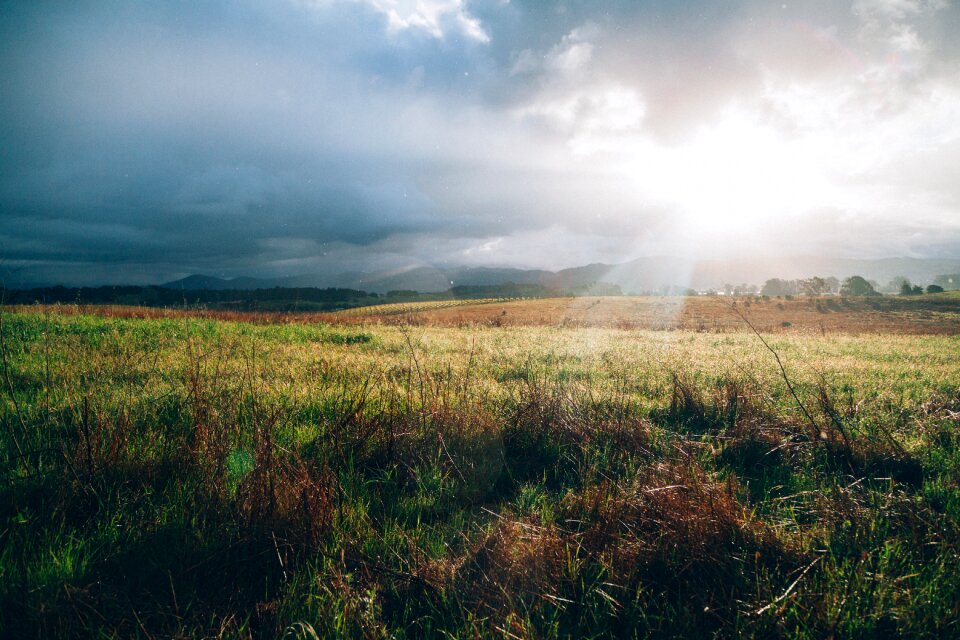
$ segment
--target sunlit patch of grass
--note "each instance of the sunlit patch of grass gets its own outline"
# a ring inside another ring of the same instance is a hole
[[[508,300],[501,298],[482,299],[448,300],[390,303],[353,308],[335,312],[335,316],[344,318],[389,316],[406,315],[442,309],[448,309],[466,306],[483,305],[491,304]]]

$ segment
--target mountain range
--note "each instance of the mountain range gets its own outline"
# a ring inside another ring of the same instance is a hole
[[[275,278],[237,277],[228,279],[205,275],[193,275],[160,285],[167,288],[195,290],[255,289],[281,287],[339,287],[379,293],[400,290],[427,292],[445,291],[454,286],[501,285],[507,283],[538,285],[558,290],[584,289],[598,284],[617,285],[626,294],[659,291],[667,288],[718,289],[725,285],[752,284],[761,285],[769,278],[794,279],[815,276],[845,278],[857,274],[883,285],[899,275],[921,285],[930,284],[937,275],[960,273],[960,259],[929,259],[907,258],[861,259],[809,257],[753,258],[729,260],[695,260],[672,257],[645,257],[618,264],[598,263],[555,271],[519,268],[418,266],[383,271],[312,274]]]

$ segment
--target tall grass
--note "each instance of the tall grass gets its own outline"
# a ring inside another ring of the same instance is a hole
[[[557,330],[344,329],[322,325],[268,326],[180,317],[146,319],[18,313],[3,315],[2,490],[0,544],[0,630],[4,636],[105,637],[634,637],[947,637],[960,635],[960,482],[958,343],[955,338],[794,339],[770,344],[784,360],[783,376],[769,353],[746,337],[662,336],[615,331],[603,333]]]

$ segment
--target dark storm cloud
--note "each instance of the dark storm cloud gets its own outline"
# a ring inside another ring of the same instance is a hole
[[[4,92],[0,191],[5,260],[79,261],[129,263],[243,262],[244,257],[256,259],[262,239],[288,237],[365,244],[397,232],[442,231],[451,221],[435,216],[434,206],[404,171],[398,149],[390,147],[389,105],[363,104],[376,78],[340,75],[350,55],[377,58],[370,50],[350,52],[345,43],[370,31],[381,32],[381,20],[353,6],[337,25],[322,22],[323,15],[288,6],[278,15],[263,8],[251,12],[183,5],[178,12],[154,5],[114,13],[113,8],[65,11],[49,6],[7,15],[8,54],[2,70],[9,89]],[[311,40],[298,20],[315,30]],[[380,109],[384,120],[365,119]],[[376,61],[363,61],[376,72]]]
[[[894,141],[911,132],[925,139],[912,148],[912,174],[891,157],[878,157],[863,167],[847,157],[865,138],[842,140],[832,185],[863,209],[891,196],[873,188],[881,179],[898,188],[894,200],[922,190],[923,234],[940,225],[939,242],[957,242],[956,187],[943,167],[956,165],[956,131],[934,131],[956,103],[958,54],[948,26],[958,24],[956,7],[936,0],[862,0],[852,3],[667,2],[535,2],[531,0],[300,0],[248,2],[5,3],[0,11],[0,258],[9,278],[25,281],[154,281],[195,271],[235,274],[289,275],[319,268],[442,261],[558,267],[591,260],[617,261],[641,252],[682,250],[690,219],[703,221],[702,201],[690,197],[711,169],[688,175],[689,189],[675,173],[714,147],[697,136],[714,125],[723,134],[728,110],[806,148],[856,122]],[[898,243],[891,209],[877,212],[883,247],[917,253],[923,249]],[[752,199],[728,203],[729,211],[769,204]],[[793,226],[819,242],[802,217]],[[896,69],[882,63],[892,52],[898,55]],[[811,220],[823,206],[810,204]]]

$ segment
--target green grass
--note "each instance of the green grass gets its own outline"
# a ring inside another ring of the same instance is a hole
[[[0,526],[0,636],[61,637],[731,637],[960,637],[960,337],[779,335],[770,338],[804,407],[792,397],[770,352],[754,336],[555,328],[431,328],[262,325],[195,319],[124,320],[78,315],[4,314]]]

